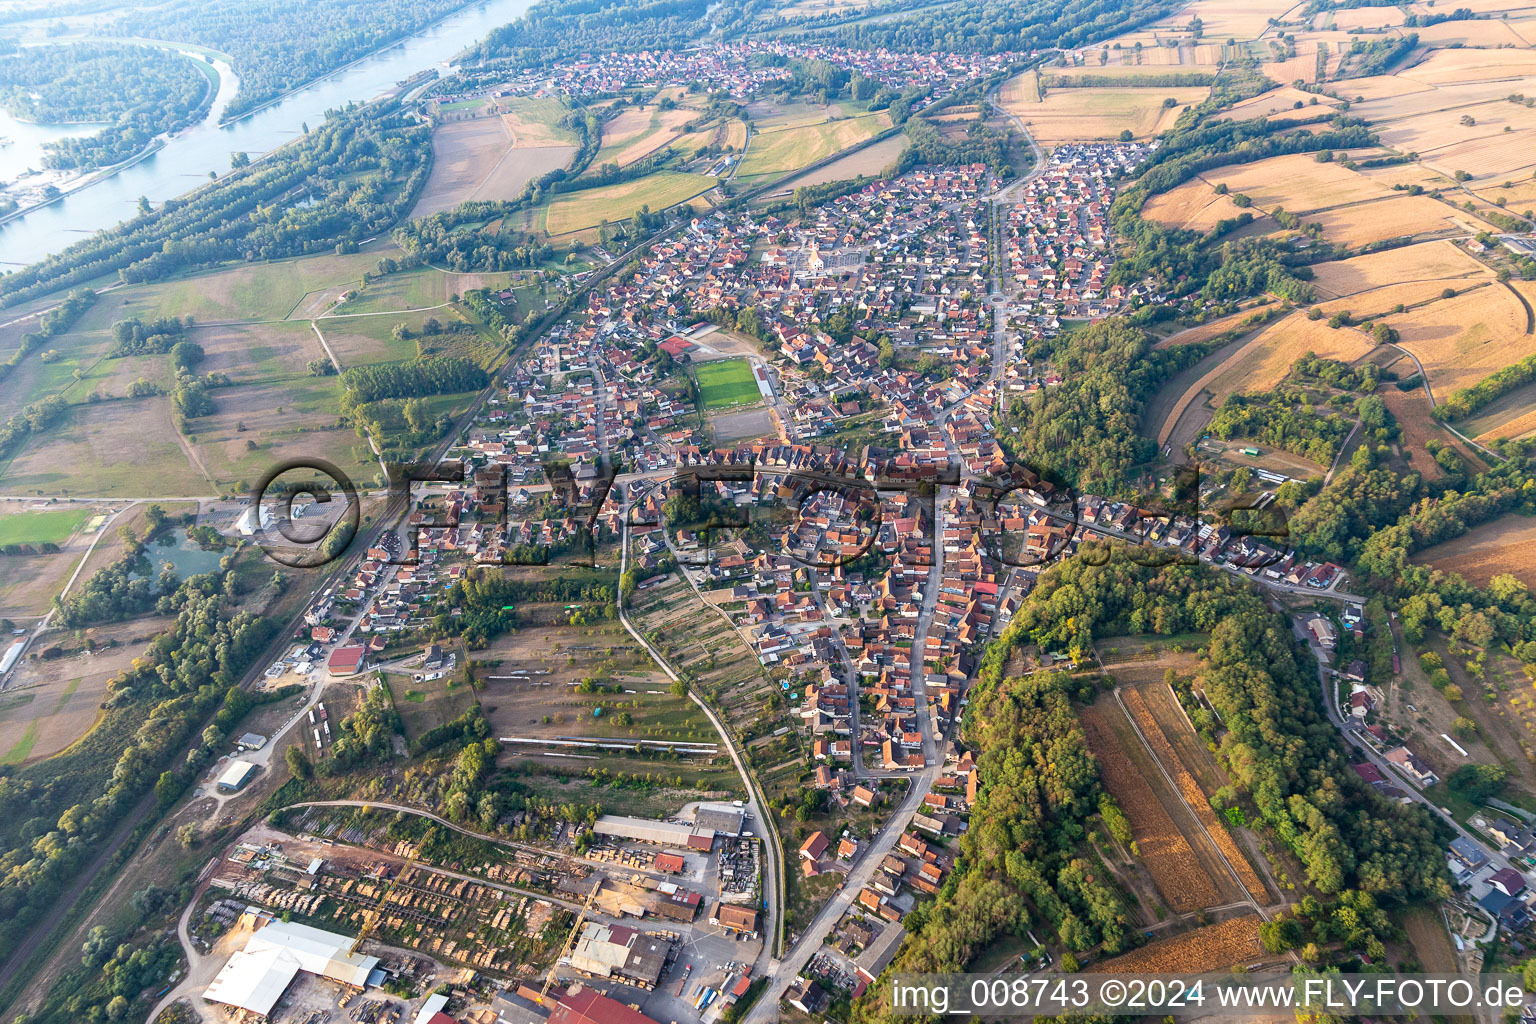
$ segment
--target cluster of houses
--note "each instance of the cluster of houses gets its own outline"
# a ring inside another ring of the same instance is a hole
[[[737,101],[747,101],[794,77],[788,62],[822,61],[898,92],[919,88],[927,91],[919,107],[938,101],[958,86],[1021,65],[1028,57],[1021,53],[894,52],[883,48],[855,49],[821,43],[774,40],[747,40],[688,49],[627,51],[580,55],[551,66],[529,69],[511,77],[493,64],[482,77],[494,83],[492,95],[500,96],[545,91],[580,96],[697,85],[710,92],[724,92]],[[476,93],[467,92],[439,98],[457,100],[472,98]]]
[[[1064,144],[1054,149],[1042,174],[1023,185],[1019,197],[1006,210],[1004,241],[1007,273],[1018,286],[1020,298],[1012,311],[1038,332],[1055,331],[1063,319],[1099,318],[1119,312],[1136,296],[1150,293],[1147,285],[1106,284],[1113,257],[1110,247],[1110,211],[1115,195],[1115,181],[1143,160],[1155,144],[1145,143]]]

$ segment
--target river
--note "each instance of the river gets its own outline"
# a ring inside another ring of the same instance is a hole
[[[311,84],[228,126],[217,124],[234,90],[233,76],[222,66],[220,93],[205,120],[169,140],[158,152],[96,183],[0,227],[0,268],[13,268],[38,261],[89,235],[134,216],[140,195],[157,204],[187,192],[208,179],[209,171],[227,172],[233,152],[246,152],[254,159],[297,137],[305,123],[314,128],[324,121],[326,110],[375,98],[415,72],[443,64],[496,28],[519,18],[534,0],[492,0],[460,11],[416,35],[328,77]],[[0,150],[0,161],[22,160],[29,152],[35,159],[43,139],[90,130],[77,126],[22,126],[0,113],[0,134],[19,141]]]

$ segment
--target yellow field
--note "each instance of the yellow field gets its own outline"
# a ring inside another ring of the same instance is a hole
[[[1229,196],[1218,195],[1209,183],[1198,177],[1165,193],[1153,197],[1142,209],[1142,215],[1146,218],[1168,226],[1192,230],[1209,231],[1220,220],[1237,216],[1243,212]]]
[[[1501,286],[1487,286],[1386,320],[1400,332],[1400,344],[1420,359],[1437,398],[1475,383],[1489,374],[1536,352],[1536,338],[1526,333],[1527,319],[1524,307],[1511,291]]]
[[[549,205],[545,223],[549,235],[558,235],[596,226],[603,220],[614,222],[626,219],[645,204],[653,212],[658,212],[698,195],[716,185],[716,179],[702,175],[668,172],[660,172],[634,181],[563,194]]]
[[[1399,8],[1362,8],[1353,10],[1345,10],[1334,12],[1332,22],[1333,28],[1348,31],[1355,31],[1359,29],[1401,25],[1406,17]]]
[[[1236,104],[1218,115],[1214,120],[1246,120],[1261,116],[1274,117],[1278,120],[1310,117],[1325,114],[1335,107],[1338,101],[1328,97],[1322,97],[1288,86],[1274,89]],[[1311,105],[1313,100],[1318,101],[1316,106]],[[1296,108],[1298,102],[1303,106]]]
[[[1324,320],[1312,321],[1299,311],[1276,322],[1256,337],[1252,343],[1237,351],[1195,387],[1211,392],[1210,405],[1217,407],[1232,393],[1270,390],[1283,379],[1296,359],[1308,352],[1321,356],[1348,362],[1363,356],[1375,346],[1363,332],[1349,328],[1331,329]]]
[[[1325,237],[1330,241],[1353,247],[1401,236],[1429,236],[1441,234],[1470,234],[1488,227],[1478,218],[1426,196],[1399,196],[1377,202],[1364,203],[1307,215],[1307,220],[1321,223]]]
[[[1240,325],[1242,321],[1255,314],[1267,311],[1275,307],[1276,303],[1270,301],[1212,320],[1200,325],[1179,331],[1154,343],[1154,349],[1205,341]]]
[[[1044,101],[1034,102],[1028,94],[1032,91],[1031,83],[1020,78],[1033,80],[1032,73],[1027,72],[1007,83],[1002,94],[1002,105],[1027,125],[1034,136],[1043,143],[1116,138],[1124,130],[1129,130],[1138,138],[1148,138],[1170,127],[1185,106],[1204,100],[1209,93],[1209,88],[1094,88],[1048,89]],[[1171,109],[1162,107],[1166,98],[1174,98],[1179,104]]]
[[[1450,242],[1441,240],[1423,243],[1322,264],[1315,267],[1314,285],[1323,297],[1347,296],[1390,285],[1458,278],[1491,277],[1487,268]]]
[[[1250,914],[1169,938],[1157,940],[1126,954],[1097,963],[1087,968],[1088,973],[1120,973],[1129,974],[1179,972],[1198,973],[1246,966],[1262,958],[1264,951],[1258,937],[1259,916]]]
[[[1514,77],[1536,75],[1536,54],[1528,49],[1473,49],[1462,48],[1435,51],[1412,67],[1404,70],[1401,76],[1417,81],[1435,85],[1463,83],[1484,80],[1506,79]],[[1459,0],[1457,6],[1468,6]]]
[[[1443,46],[1457,44],[1468,47],[1528,46],[1528,41],[1514,30],[1513,26],[1501,20],[1478,20],[1449,22],[1415,29],[1419,36],[1420,45],[1432,45]]]
[[[1341,167],[1337,162],[1321,163],[1311,154],[1292,154],[1241,165],[1213,169],[1204,176],[1213,183],[1226,183],[1231,193],[1248,194],[1255,206],[1269,212],[1278,207],[1300,214],[1369,199],[1385,198],[1394,194],[1380,183]]]
[[[1473,528],[1461,536],[1426,549],[1415,556],[1415,561],[1443,571],[1461,574],[1476,586],[1486,586],[1494,575],[1508,573],[1530,585],[1536,585],[1536,519],[1519,515],[1507,515]]]
[[[694,111],[680,108],[664,111],[652,106],[628,108],[604,124],[602,146],[592,163],[597,166],[612,162],[625,167],[666,146],[679,136],[681,127],[698,116]]]

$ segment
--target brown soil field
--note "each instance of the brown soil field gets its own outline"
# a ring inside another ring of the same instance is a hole
[[[1238,166],[1213,169],[1205,177],[1213,183],[1225,183],[1231,192],[1248,195],[1256,206],[1268,211],[1280,206],[1291,212],[1302,213],[1388,196],[1392,193],[1383,186],[1344,168],[1336,162],[1320,163],[1311,154],[1292,154]]]
[[[1121,696],[1157,759],[1173,778],[1181,794],[1252,898],[1262,905],[1269,903],[1270,893],[1224,824],[1219,820],[1209,802],[1210,795],[1226,782],[1219,775],[1219,770],[1189,725],[1170,689],[1160,682],[1152,685],[1122,688]],[[1201,772],[1202,781],[1196,781],[1194,771]]]
[[[1238,216],[1243,212],[1229,195],[1218,195],[1211,184],[1199,178],[1195,178],[1167,192],[1155,196],[1145,204],[1141,212],[1145,218],[1167,226],[1190,230],[1209,231],[1221,220]]]
[[[576,151],[573,145],[543,142],[543,133],[522,128],[520,132],[513,128],[514,114],[499,118],[486,118],[450,123],[433,132],[433,170],[411,215],[414,219],[452,208],[472,199],[486,200],[515,198],[529,181],[567,164]]]
[[[1349,328],[1331,329],[1324,320],[1312,321],[1298,311],[1268,326],[1247,346],[1235,353],[1200,383],[1211,395],[1211,405],[1218,408],[1228,395],[1240,390],[1245,392],[1264,391],[1273,388],[1289,371],[1295,360],[1309,351],[1319,356],[1350,362],[1364,355],[1376,346],[1363,332]]]
[[[1439,281],[1443,279],[1491,276],[1486,267],[1449,241],[1437,240],[1322,264],[1314,268],[1314,283],[1319,293],[1328,298],[1351,295],[1387,286],[1420,281]]]
[[[1104,783],[1131,821],[1136,847],[1170,909],[1181,914],[1223,903],[1231,898],[1233,885],[1214,850],[1164,781],[1118,706],[1109,698],[1083,710],[1081,717],[1092,753],[1098,758]]]
[[[873,177],[890,168],[911,142],[907,135],[901,134],[881,141],[835,161],[815,171],[794,179],[783,187],[783,191],[790,192],[800,187],[850,179],[862,175]]]
[[[1487,229],[1487,225],[1473,216],[1427,196],[1395,196],[1384,200],[1353,205],[1306,215],[1307,222],[1319,222],[1328,241],[1353,247],[1403,236],[1431,236],[1447,234],[1468,234]]]
[[[1091,88],[1049,89],[1043,102],[1032,102],[1021,79],[1031,79],[1033,74],[1027,72],[1007,83],[1002,94],[1002,105],[1027,125],[1034,136],[1042,143],[1097,139],[1111,139],[1127,128],[1138,138],[1148,138],[1171,126],[1184,106],[1203,100],[1210,93],[1206,87]],[[1168,109],[1162,106],[1165,98],[1175,98],[1179,105]]]
[[[1444,428],[1430,418],[1428,401],[1421,389],[1405,392],[1390,384],[1378,392],[1402,430],[1404,451],[1411,453],[1410,465],[1429,481],[1438,480],[1444,473],[1425,450],[1425,443],[1432,439],[1446,444],[1454,439]],[[1416,369],[1410,363],[1397,367],[1400,374],[1417,373]]]
[[[1514,294],[1501,287],[1484,287],[1389,318],[1389,322],[1400,334],[1400,344],[1419,358],[1437,395],[1445,395],[1470,385],[1536,351],[1536,336],[1526,333],[1528,324],[1525,308]]]
[[[1261,64],[1261,69],[1265,75],[1273,81],[1290,83],[1299,80],[1310,83],[1317,80],[1317,66],[1315,45],[1299,41],[1296,56],[1282,61],[1267,61]]]
[[[106,695],[108,681],[143,653],[143,645],[168,626],[168,618],[148,618],[89,630],[89,635],[102,644],[116,638],[120,646],[102,648],[95,653],[80,653],[50,661],[27,658],[16,670],[6,690],[0,694],[0,764],[18,764],[38,760],[66,749],[89,731],[100,715],[100,704]]]
[[[607,153],[600,153],[595,164],[611,160],[623,168],[645,157],[668,144],[678,137],[681,127],[698,116],[694,111],[680,108],[666,111],[651,107],[628,108],[603,126],[603,148]]]
[[[1221,970],[1234,966],[1245,966],[1263,958],[1265,954],[1258,938],[1260,919],[1257,915],[1246,915],[1166,939],[1157,940],[1129,953],[1086,967],[1088,973],[1140,974],[1155,973],[1196,973]]]
[[[1426,549],[1415,555],[1414,560],[1444,571],[1458,573],[1477,586],[1486,586],[1493,576],[1508,572],[1529,586],[1536,587],[1536,518],[1510,514],[1473,528],[1460,537]]]
[[[1482,125],[1464,126],[1459,124],[1461,113],[1454,109],[1501,103],[1510,92],[1519,92],[1527,83],[1522,79],[1511,81],[1469,81],[1432,85],[1401,76],[1387,76],[1393,84],[1378,84],[1378,79],[1351,80],[1346,95],[1367,97],[1351,107],[1351,114],[1365,118],[1381,131],[1384,145],[1395,146],[1401,132],[1432,132],[1440,145],[1483,134]]]
[[[1268,26],[1268,18],[1281,16],[1294,6],[1285,0],[1197,0],[1158,24],[1185,27],[1194,16],[1200,17],[1204,26],[1205,37],[1211,39],[1237,38],[1241,40],[1257,38]]]

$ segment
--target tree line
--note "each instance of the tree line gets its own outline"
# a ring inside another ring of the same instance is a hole
[[[209,76],[188,57],[159,47],[103,43],[23,47],[9,57],[0,58],[0,106],[22,120],[44,123],[87,122],[105,124],[101,130],[91,135],[61,138],[45,144],[44,166],[56,168],[92,168],[116,164],[138,154],[156,135],[189,125],[211,104],[216,90]]]
[[[132,284],[233,260],[255,262],[324,251],[375,236],[400,220],[410,209],[430,169],[430,130],[388,102],[333,111],[324,124],[260,161],[234,171],[219,180],[79,242],[29,267],[0,276],[0,308],[113,273]]]

